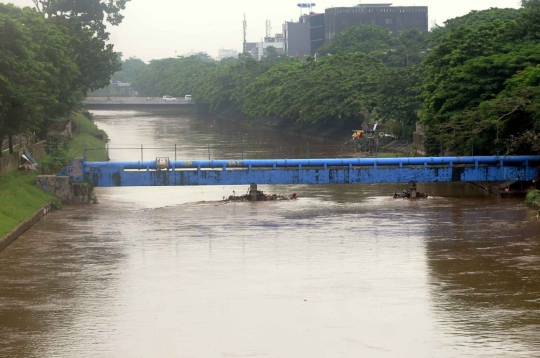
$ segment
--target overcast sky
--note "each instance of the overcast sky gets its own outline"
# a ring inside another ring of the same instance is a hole
[[[300,15],[300,10],[297,5],[301,0],[272,0],[265,2],[258,0],[133,0],[128,3],[123,23],[117,27],[109,26],[111,41],[115,46],[115,50],[123,52],[125,57],[135,56],[146,61],[154,59],[174,56],[176,50],[178,55],[190,52],[206,52],[215,58],[219,48],[224,48],[241,50],[243,38],[242,21],[245,12],[248,26],[248,42],[260,41],[265,35],[265,20],[270,19],[272,26],[272,33],[281,33],[282,24],[286,21],[297,20]],[[433,20],[440,24],[450,18],[464,15],[473,10],[482,10],[492,7],[509,8],[519,8],[519,0],[393,0],[394,6],[429,6],[430,27]],[[314,12],[324,12],[324,8],[354,5],[356,0],[317,0]],[[2,2],[11,2],[19,6],[33,6],[32,0],[0,0]],[[391,1],[364,0],[363,3],[390,3]]]

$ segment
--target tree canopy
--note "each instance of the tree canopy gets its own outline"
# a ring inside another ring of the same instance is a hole
[[[109,83],[111,75],[120,69],[112,45],[106,44],[104,39],[98,36],[91,28],[69,18],[60,16],[44,16],[44,13],[30,8],[20,8],[10,4],[0,4],[0,139],[17,134],[34,134],[41,138],[45,136],[51,123],[55,120],[69,116],[71,112],[79,107],[87,92],[103,87]],[[82,16],[82,9],[78,14]]]

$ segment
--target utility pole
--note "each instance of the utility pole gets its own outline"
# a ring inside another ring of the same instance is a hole
[[[246,52],[247,42],[247,26],[246,15],[244,12],[243,27],[243,53]]]

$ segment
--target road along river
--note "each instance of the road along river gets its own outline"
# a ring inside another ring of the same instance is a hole
[[[540,357],[540,222],[532,211],[521,206],[521,200],[500,200],[482,197],[467,197],[461,186],[418,186],[421,191],[449,196],[419,201],[391,200],[391,195],[402,188],[395,185],[261,187],[269,193],[300,193],[299,201],[219,204],[214,201],[233,193],[245,193],[246,187],[97,188],[100,205],[76,206],[50,214],[0,254],[0,357],[337,357]],[[306,152],[305,139],[253,127],[141,112],[95,112],[97,124],[109,134],[112,148],[138,147],[168,149],[144,149],[146,159],[158,156],[173,156],[176,142],[178,159],[205,159],[210,142],[212,158],[240,156],[242,152],[230,147],[244,141],[246,158],[272,156],[276,147],[289,158]],[[309,149],[312,157],[339,156],[339,146],[328,148],[313,140]],[[139,160],[140,150],[111,149],[111,160]],[[286,149],[301,142],[301,149]]]

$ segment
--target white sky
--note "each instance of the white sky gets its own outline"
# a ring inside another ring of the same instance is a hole
[[[243,38],[242,22],[244,13],[246,13],[248,28],[248,42],[260,41],[265,35],[265,22],[268,18],[272,24],[272,33],[280,33],[283,22],[292,20],[297,21],[301,11],[296,5],[302,0],[273,0],[266,2],[258,0],[208,0],[204,1],[184,0],[131,0],[124,11],[125,19],[119,27],[108,26],[111,36],[111,41],[115,46],[115,50],[123,52],[125,57],[135,56],[146,61],[154,59],[174,56],[176,50],[178,55],[190,52],[206,52],[215,58],[219,48],[224,48],[241,50]],[[429,22],[435,21],[439,24],[450,18],[464,15],[473,10],[482,10],[492,7],[509,8],[518,8],[520,0],[376,0],[364,0],[363,3],[391,3],[396,6],[429,6]],[[313,0],[317,5],[314,12],[323,12],[328,7],[351,6],[358,0]],[[2,2],[10,2],[20,6],[33,6],[32,0],[0,0]]]

